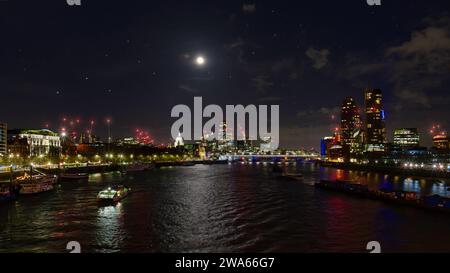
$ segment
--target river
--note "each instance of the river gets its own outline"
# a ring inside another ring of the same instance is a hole
[[[70,241],[79,241],[83,252],[282,252],[365,252],[367,241],[379,241],[383,252],[450,252],[450,215],[357,198],[339,193],[327,192],[316,188],[312,185],[321,179],[356,179],[367,184],[372,188],[387,187],[427,194],[448,195],[446,180],[418,180],[376,174],[338,170],[305,163],[290,164],[283,167],[290,172],[297,171],[304,173],[304,181],[293,181],[282,178],[273,172],[270,164],[238,164],[168,167],[130,175],[122,175],[118,172],[91,175],[89,181],[63,182],[55,191],[32,196],[21,197],[17,202],[0,204],[0,252],[68,252],[65,245]],[[100,206],[96,200],[96,194],[107,186],[120,183],[132,187],[132,194],[114,206]]]

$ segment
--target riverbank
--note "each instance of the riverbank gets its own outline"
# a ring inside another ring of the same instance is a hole
[[[417,178],[439,178],[450,179],[450,172],[445,171],[418,169],[403,168],[394,166],[368,165],[348,163],[320,162],[321,167],[327,167],[345,170],[382,173],[382,174],[404,176],[409,176]]]
[[[76,173],[86,173],[90,174],[99,173],[105,173],[117,171],[121,171],[127,165],[113,164],[105,164],[101,165],[93,165],[72,167],[58,168],[35,168],[44,173],[52,175],[58,175],[63,172]],[[157,168],[163,167],[178,166],[190,166],[198,164],[204,164],[208,165],[217,164],[225,164],[229,162],[226,160],[192,160],[190,161],[158,161],[150,163],[143,163],[146,164],[153,164]],[[0,173],[0,181],[8,181],[11,177],[14,179],[17,177],[24,175],[25,172],[29,172],[29,170],[21,170],[19,171],[14,171],[12,174],[8,172],[4,172]]]
[[[397,191],[386,189],[374,190],[370,190],[367,185],[340,180],[333,181],[327,180],[320,180],[322,181],[314,183],[315,187],[325,190],[338,192],[348,194],[352,196],[386,202],[391,204],[412,207],[437,212],[441,212],[450,213],[450,198],[438,195],[420,196],[415,192],[401,191]]]

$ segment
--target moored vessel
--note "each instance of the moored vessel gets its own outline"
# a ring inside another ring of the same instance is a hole
[[[322,180],[314,184],[316,187],[327,190],[340,192],[353,195],[357,197],[368,198],[398,205],[402,205],[435,211],[450,212],[450,198],[438,195],[424,196],[420,197],[416,192],[397,190],[384,189],[374,190],[370,190],[367,185],[356,183],[352,181],[338,180],[334,181],[326,180]]]
[[[303,174],[299,173],[291,173],[283,172],[281,175],[281,177],[292,180],[303,180]]]
[[[65,180],[84,180],[89,178],[89,174],[87,173],[61,173],[59,177],[60,179]]]
[[[20,190],[20,195],[24,195],[35,194],[50,191],[54,189],[54,185],[57,181],[57,177],[43,174],[31,175],[25,173],[24,175],[17,178],[16,181],[19,186]]]
[[[19,192],[18,193],[18,188],[13,187],[12,184],[8,183],[1,183],[0,186],[0,202],[5,201],[12,201],[17,199]]]
[[[146,170],[147,169],[146,165],[139,163],[134,163],[136,164],[132,164],[124,166],[123,171],[123,172],[128,173],[142,172]]]

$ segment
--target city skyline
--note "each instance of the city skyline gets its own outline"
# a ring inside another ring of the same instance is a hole
[[[112,135],[117,138],[131,135],[137,127],[148,130],[158,143],[170,142],[171,107],[179,103],[190,104],[193,96],[203,96],[206,104],[280,104],[280,146],[290,148],[319,148],[319,138],[329,134],[340,122],[330,117],[339,115],[341,99],[348,96],[354,97],[357,105],[363,105],[362,93],[365,88],[382,89],[385,100],[387,136],[391,142],[395,128],[418,128],[425,146],[433,145],[427,132],[432,125],[438,123],[448,129],[449,110],[446,106],[450,98],[446,92],[450,45],[448,31],[450,24],[449,16],[439,8],[444,1],[429,3],[411,3],[404,1],[373,6],[367,5],[366,1],[330,2],[326,8],[317,3],[299,4],[287,7],[280,3],[239,1],[214,5],[205,2],[177,3],[179,9],[173,9],[169,3],[154,5],[147,3],[82,3],[80,7],[69,6],[63,1],[52,3],[32,3],[41,13],[36,14],[11,1],[2,4],[2,17],[6,27],[4,50],[1,55],[5,65],[0,68],[3,99],[9,102],[0,108],[0,119],[11,128],[44,128],[45,123],[52,123],[52,130],[63,116],[82,117],[85,123],[95,117],[97,124],[104,126],[98,134],[106,140],[108,132],[102,119],[113,117]],[[54,21],[39,20],[40,16],[52,16]]]
[[[279,271],[285,266],[296,269],[307,268],[300,262],[302,253],[449,253],[450,246],[450,164],[450,2],[446,0],[418,1],[398,0],[302,1],[248,0],[177,0],[131,1],[85,0],[24,1],[0,0],[0,23],[2,30],[0,60],[0,253],[111,253],[113,261],[102,260],[98,264],[129,267],[129,263],[117,260],[119,253],[142,253],[133,264],[142,258],[146,268],[164,267],[166,271]],[[340,255],[340,263],[349,266],[344,256]]]

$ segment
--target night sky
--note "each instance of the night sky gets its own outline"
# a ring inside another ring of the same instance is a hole
[[[82,119],[81,128],[88,128],[88,120],[96,120],[94,132],[104,137],[107,132],[104,119],[111,116],[113,137],[131,136],[136,128],[148,129],[158,143],[170,142],[170,127],[176,119],[169,117],[172,106],[179,104],[193,105],[193,96],[202,96],[204,104],[280,104],[281,146],[293,148],[318,148],[321,136],[329,135],[338,122],[340,105],[345,96],[353,96],[362,107],[364,87],[380,88],[384,91],[388,137],[396,127],[418,127],[421,131],[424,145],[431,145],[428,130],[435,121],[449,129],[450,106],[450,29],[449,0],[431,1],[382,0],[382,6],[368,6],[366,0],[318,1],[122,1],[81,0],[80,7],[68,6],[65,0],[40,1],[0,0],[0,121],[7,122],[10,128],[43,128],[47,122],[51,129],[58,130],[63,117]],[[197,55],[205,56],[207,62],[202,68],[193,63]],[[330,119],[335,113],[337,120]]]

